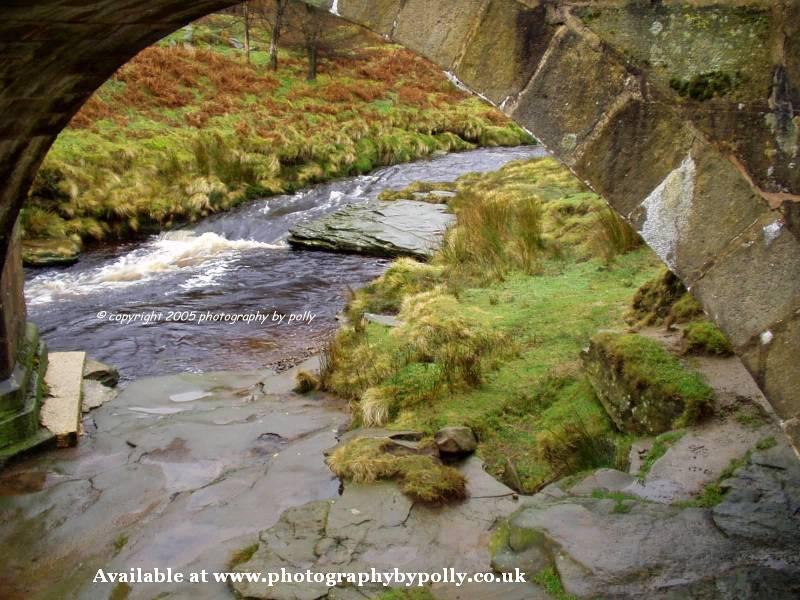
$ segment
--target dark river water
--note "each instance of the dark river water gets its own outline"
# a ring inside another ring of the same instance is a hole
[[[290,226],[311,220],[349,204],[370,201],[385,189],[401,189],[416,180],[451,181],[468,172],[496,170],[512,160],[544,156],[544,151],[538,147],[475,150],[387,168],[365,176],[335,181],[294,194],[253,201],[230,212],[211,217],[189,228],[173,231],[147,240],[87,252],[74,267],[27,271],[26,292],[30,320],[37,324],[51,350],[85,350],[91,357],[116,365],[124,379],[161,374],[259,368],[290,357],[298,357],[321,344],[336,326],[336,314],[342,309],[349,288],[357,288],[384,272],[387,260],[289,249],[285,242]],[[282,323],[271,322],[275,312],[286,317]],[[247,321],[230,322],[238,317]]]

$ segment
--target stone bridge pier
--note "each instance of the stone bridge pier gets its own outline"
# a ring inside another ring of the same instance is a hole
[[[677,273],[728,336],[795,441],[800,446],[800,66],[800,0],[306,0],[424,55],[528,129],[634,227],[668,266]],[[6,0],[0,7],[0,107],[0,250],[3,262],[0,331],[0,380],[11,376],[25,317],[19,257],[14,240],[17,215],[37,169],[54,138],[96,88],[140,50],[195,18],[233,4],[230,0],[38,0]]]

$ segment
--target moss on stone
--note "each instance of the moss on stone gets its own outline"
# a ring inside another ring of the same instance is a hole
[[[731,356],[734,352],[733,347],[724,334],[718,327],[709,321],[700,321],[702,322],[690,323],[684,331],[684,336],[685,348],[687,352],[697,352],[717,355],[722,356]]]
[[[679,360],[668,352],[657,341],[637,335],[606,332],[595,336],[585,360],[590,379],[610,416],[622,430],[637,433],[657,434],[667,430],[692,424],[711,413],[713,409],[713,391],[703,380],[699,374],[688,370]]]
[[[741,73],[730,74],[726,72],[716,71],[711,71],[695,75],[688,79],[672,78],[670,81],[670,87],[676,91],[682,97],[702,101],[710,100],[715,97],[721,97],[725,96],[735,88],[741,82]]]
[[[578,600],[575,596],[568,594],[565,590],[558,573],[553,567],[549,567],[540,571],[533,576],[533,581],[539,585],[555,600]]]
[[[670,321],[677,323],[685,323],[703,314],[702,306],[697,301],[691,293],[687,291],[683,296],[674,303],[670,311]]]
[[[626,319],[629,323],[641,326],[658,325],[670,316],[673,306],[684,297],[687,292],[685,287],[675,274],[665,268],[658,275],[639,288],[633,298],[630,311],[626,315]]]
[[[259,548],[259,542],[255,542],[235,551],[231,556],[227,564],[229,569],[233,569],[236,567],[249,561]]]

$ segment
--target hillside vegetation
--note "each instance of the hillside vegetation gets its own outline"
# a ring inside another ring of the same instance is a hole
[[[531,137],[497,111],[454,87],[436,67],[407,51],[338,21],[326,21],[323,26],[334,29],[335,47],[321,55],[317,80],[309,83],[303,48],[281,51],[278,71],[268,69],[268,31],[256,25],[250,33],[255,43],[248,63],[237,46],[242,36],[241,23],[232,16],[214,15],[178,32],[138,55],[112,78],[84,106],[58,140],[44,162],[21,218],[29,263],[49,253],[67,255],[78,251],[82,242],[126,238],[183,224],[232,207],[246,198],[284,193],[332,178],[363,173],[380,166],[409,161],[432,154],[495,145],[516,145],[531,142]]]

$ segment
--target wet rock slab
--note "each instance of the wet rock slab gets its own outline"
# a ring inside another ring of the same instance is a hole
[[[408,256],[423,259],[429,258],[442,244],[446,230],[456,219],[446,206],[416,201],[400,200],[392,202],[374,202],[366,204],[355,204],[315,221],[298,225],[291,229],[288,241],[292,246],[310,249],[361,254],[384,257]]]
[[[276,525],[260,533],[258,549],[251,559],[236,569],[243,571],[279,571],[282,567],[292,572],[309,570],[323,572],[391,571],[396,568],[408,572],[432,572],[446,568],[472,573],[486,571],[489,566],[489,543],[496,521],[512,512],[518,505],[513,491],[496,481],[483,470],[479,459],[472,457],[459,466],[467,474],[470,497],[465,502],[443,507],[433,507],[413,502],[403,495],[394,483],[363,485],[347,484],[340,498],[307,504],[284,513]],[[265,583],[242,583],[234,587],[243,597],[284,600],[350,597],[355,591],[346,587],[331,589],[324,585],[287,585],[269,588]],[[520,595],[519,584],[515,590],[492,586],[490,591],[503,597],[539,598],[537,590],[523,586],[526,595]],[[435,597],[454,598],[467,592],[447,586],[434,586]],[[479,597],[487,592],[485,584],[470,591],[468,597]],[[358,590],[369,597],[386,589],[378,587]]]
[[[753,454],[748,463],[723,484],[731,490],[714,509],[668,505],[644,501],[591,497],[589,488],[623,492],[629,482],[623,474],[608,470],[599,472],[580,485],[570,489],[571,497],[535,496],[508,520],[508,546],[499,550],[504,568],[553,566],[558,572],[567,592],[582,597],[647,598],[708,598],[737,600],[743,598],[796,598],[800,592],[800,462],[785,442],[770,451]]]
[[[90,583],[98,568],[115,571],[172,567],[177,570],[222,570],[233,552],[249,544],[258,532],[274,524],[282,512],[293,506],[337,495],[338,483],[323,462],[323,450],[335,443],[335,432],[346,419],[339,406],[320,394],[299,397],[291,393],[294,372],[273,376],[263,372],[172,376],[140,380],[126,387],[117,398],[93,411],[84,421],[85,435],[77,448],[47,453],[0,472],[0,536],[3,558],[2,590],[13,598],[39,599],[69,597],[107,600],[114,585]],[[209,584],[184,588],[163,585],[133,586],[129,598],[171,597],[220,598],[231,594],[223,585]],[[49,574],[46,579],[39,576],[44,568]]]

